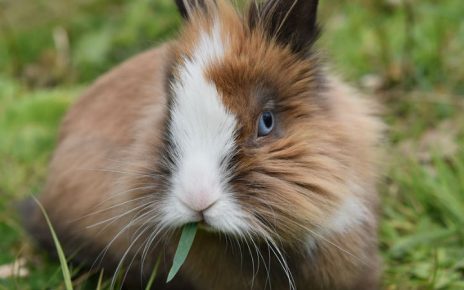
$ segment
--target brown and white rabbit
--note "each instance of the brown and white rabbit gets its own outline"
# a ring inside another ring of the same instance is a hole
[[[382,124],[376,116],[375,106],[329,74],[312,47],[319,32],[316,19],[318,0],[268,0],[252,3],[243,15],[225,1],[177,0],[177,5],[186,22],[177,39],[133,58],[100,78],[72,107],[63,122],[44,191],[40,198],[68,255],[75,260],[104,268],[106,274],[124,275],[128,285],[145,284],[159,256],[161,263],[155,289],[235,290],[248,289],[378,289],[379,263],[377,244],[377,171]],[[164,282],[177,244],[180,228],[190,222],[201,222],[201,226],[189,255],[178,276],[169,285]],[[46,224],[38,209],[31,206],[26,211],[26,224],[43,246],[53,247]]]

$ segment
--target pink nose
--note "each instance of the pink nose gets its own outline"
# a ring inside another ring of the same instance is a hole
[[[202,212],[210,208],[215,204],[218,199],[217,197],[211,194],[208,194],[204,192],[200,192],[198,193],[190,193],[183,197],[181,200],[186,206],[193,210],[198,212]]]

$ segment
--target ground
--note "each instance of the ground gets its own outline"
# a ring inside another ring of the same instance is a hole
[[[327,0],[321,2],[320,21],[324,32],[317,48],[333,70],[369,96],[378,100],[384,105],[384,119],[389,128],[385,139],[386,159],[383,163],[385,174],[381,181],[382,215],[380,242],[384,266],[383,289],[464,289],[464,113],[464,28],[462,0],[435,1],[431,0]],[[15,207],[21,199],[40,192],[47,170],[47,163],[52,152],[60,119],[73,101],[95,77],[133,54],[156,45],[174,35],[180,21],[171,0],[112,1],[108,0],[42,0],[27,4],[23,1],[2,0],[0,6],[0,289],[64,289],[64,280],[59,263],[33,248],[20,224]],[[98,289],[96,281],[86,281],[86,275],[73,278],[74,289]],[[9,275],[8,267],[15,261],[22,262],[26,262],[19,273],[27,276]]]

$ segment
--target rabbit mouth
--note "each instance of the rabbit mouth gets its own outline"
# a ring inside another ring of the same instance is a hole
[[[214,228],[209,224],[203,220],[197,223],[198,224],[198,228],[201,230],[208,232],[217,232],[217,229]]]

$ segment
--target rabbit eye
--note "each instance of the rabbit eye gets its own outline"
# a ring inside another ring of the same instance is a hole
[[[259,122],[258,125],[258,137],[261,137],[266,136],[271,132],[274,127],[274,115],[273,113],[269,111],[264,111],[260,116]]]

